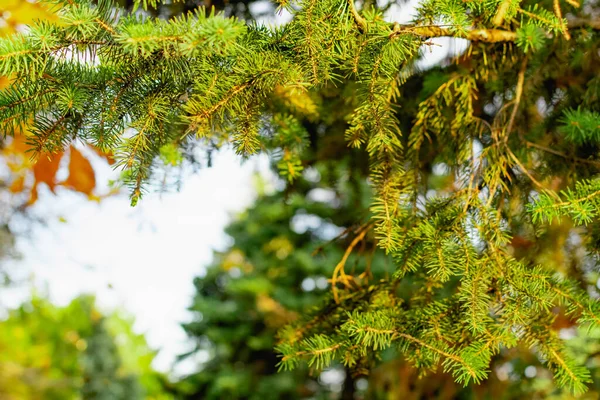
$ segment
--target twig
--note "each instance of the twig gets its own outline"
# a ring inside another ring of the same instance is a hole
[[[527,66],[527,57],[525,57],[522,62],[522,64],[518,74],[518,79],[516,87],[514,107],[509,120],[507,127],[505,131],[504,142],[506,143],[513,126],[523,93],[524,79]]]
[[[355,21],[361,30],[361,31],[365,32],[367,29],[367,23],[365,19],[359,14],[355,6],[354,1],[355,0],[348,0],[349,8],[352,15]]]
[[[600,168],[600,161],[591,160],[569,155],[559,151],[552,149],[548,147],[531,142],[525,139],[522,134],[519,134],[519,138],[524,142],[526,146],[536,148],[543,151],[566,159],[570,159],[576,162],[595,166]]]
[[[527,177],[537,186],[541,189],[545,191],[546,191],[546,187],[545,187],[536,179],[531,175],[527,169],[520,161],[510,149],[507,145],[506,150],[509,155]],[[551,191],[550,194],[558,200],[560,200],[560,198],[555,193]]]
[[[463,34],[445,28],[446,25],[401,25],[398,23],[391,23],[391,29],[390,38],[402,34],[413,34],[427,38],[440,37],[452,37],[463,38],[471,41],[475,41],[491,43],[508,42],[515,42],[517,38],[516,32],[499,29],[472,29]],[[569,29],[589,27],[595,30],[600,30],[600,19],[570,18],[567,24],[561,24],[566,40],[570,39]],[[553,23],[523,9],[519,8],[518,11],[528,17],[540,20],[550,25]],[[360,22],[365,20],[357,13],[353,14],[356,21],[360,27]],[[353,1],[349,0],[351,4],[351,12],[354,8]]]
[[[554,0],[553,2],[553,6],[555,14],[557,18],[560,22],[561,28],[562,28],[564,32],[564,36],[566,40],[570,40],[571,37],[569,33],[567,25],[564,22],[562,15],[562,13],[559,0]]]
[[[438,25],[413,26],[401,25],[395,23],[392,27],[392,32],[389,37],[393,37],[403,33],[409,33],[428,38],[437,37],[458,37],[473,41],[477,41],[493,43],[500,42],[512,42],[516,41],[517,35],[515,32],[498,29],[473,29],[462,35]]]
[[[339,299],[336,285],[338,281],[338,275],[340,276],[340,280],[347,286],[349,277],[345,274],[344,269],[345,264],[348,258],[352,252],[354,248],[366,235],[372,226],[372,223],[365,226],[363,230],[356,236],[346,250],[340,262],[336,266],[333,272],[331,280],[332,290],[335,302],[339,305]]]
[[[320,252],[324,250],[324,248],[336,241],[347,234],[351,231],[352,231],[352,227],[347,227],[347,228],[343,230],[340,234],[335,237],[327,242],[319,246],[311,253],[311,257],[315,256]],[[359,226],[358,231],[360,231],[361,230],[363,226]]]

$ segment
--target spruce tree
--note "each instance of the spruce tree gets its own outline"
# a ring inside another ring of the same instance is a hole
[[[10,400],[32,400],[37,399],[54,400],[89,399],[131,400],[144,399],[165,400],[175,398],[169,394],[167,378],[149,367],[154,354],[149,351],[144,337],[133,333],[130,320],[124,318],[118,313],[104,316],[97,310],[94,297],[80,295],[65,306],[56,306],[46,299],[33,294],[32,298],[17,308],[9,311],[0,324],[0,398]]]
[[[490,362],[504,349],[523,345],[532,348],[554,374],[556,385],[581,394],[591,380],[587,368],[568,353],[556,327],[562,317],[581,327],[597,328],[600,316],[595,283],[600,236],[598,217],[600,186],[597,178],[600,113],[598,95],[598,7],[594,2],[505,0],[482,1],[428,0],[420,4],[412,25],[401,25],[386,17],[385,8],[366,1],[362,8],[350,0],[279,1],[293,16],[291,22],[278,28],[261,27],[203,9],[168,21],[133,13],[119,13],[109,0],[55,0],[60,21],[35,23],[27,33],[0,40],[0,74],[14,76],[11,86],[0,94],[0,124],[7,135],[33,120],[29,141],[34,154],[58,151],[77,139],[114,153],[130,187],[133,205],[139,200],[159,158],[176,160],[178,149],[232,143],[242,157],[267,150],[292,191],[312,153],[323,159],[336,159],[338,152],[368,156],[367,176],[373,191],[369,215],[356,214],[355,228],[346,232],[347,246],[339,262],[331,266],[331,293],[313,313],[303,315],[279,332],[280,369],[293,369],[306,362],[317,371],[337,362],[357,371],[370,370],[384,350],[394,348],[424,373],[441,365],[459,384],[480,383],[488,377]],[[370,279],[366,261],[362,271],[350,272],[347,261],[365,241],[373,243],[394,260],[394,271],[388,278]],[[463,55],[433,69],[422,71],[415,64],[437,36],[463,38],[471,42]]]
[[[129,375],[121,376],[121,361],[113,338],[106,329],[104,321],[102,317],[92,323],[90,336],[87,341],[87,346],[82,360],[83,368],[83,384],[81,390],[81,398],[87,400],[134,400],[143,398],[142,389],[135,375]]]

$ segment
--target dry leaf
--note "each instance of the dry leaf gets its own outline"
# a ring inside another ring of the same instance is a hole
[[[71,146],[70,151],[69,174],[68,178],[62,184],[67,187],[90,196],[96,186],[95,173],[89,160],[84,157],[82,153],[72,146]]]
[[[34,165],[33,170],[35,180],[34,187],[36,187],[40,183],[45,183],[53,193],[57,184],[56,181],[56,174],[59,168],[62,157],[64,153],[63,152],[52,155],[42,154]]]
[[[91,148],[101,157],[107,161],[109,165],[113,165],[116,161],[112,152],[104,152],[97,147],[95,146],[90,145]]]
[[[9,190],[13,193],[19,193],[23,191],[24,189],[25,176],[20,176],[15,179],[14,179],[9,188]]]

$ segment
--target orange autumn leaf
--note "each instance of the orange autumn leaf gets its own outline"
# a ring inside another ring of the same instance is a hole
[[[38,160],[33,166],[33,172],[35,180],[34,187],[36,187],[40,183],[45,183],[53,193],[57,184],[56,181],[56,174],[59,168],[62,157],[64,153],[61,152],[53,155],[43,154],[40,155]]]
[[[83,156],[83,154],[71,145],[70,151],[69,174],[68,178],[62,184],[67,187],[90,196],[96,185],[95,174],[94,170],[89,160]]]
[[[105,152],[101,150],[98,147],[91,145],[90,146],[94,151],[97,154],[101,157],[106,160],[109,165],[112,165],[116,163],[116,161],[112,152]]]
[[[25,157],[30,158],[25,154],[30,148],[26,142],[26,136],[23,134],[16,134],[12,139],[9,144],[3,151],[7,153],[14,154],[21,154]]]
[[[45,183],[53,193],[56,186],[56,174],[59,168],[62,157],[64,153],[63,152],[52,155],[41,155],[39,159],[34,164],[32,169],[34,177],[34,183],[31,189],[30,198],[27,204],[31,205],[37,201],[38,197],[38,192],[37,188],[40,183]]]
[[[24,189],[25,176],[19,176],[12,182],[9,188],[10,192],[15,193],[19,193],[23,191]]]

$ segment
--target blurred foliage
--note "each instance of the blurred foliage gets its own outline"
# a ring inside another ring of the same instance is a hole
[[[149,399],[164,400],[173,398],[165,389],[168,383],[165,377],[152,369],[151,363],[156,353],[149,349],[143,336],[132,332],[132,321],[116,313],[106,316],[99,312],[92,297],[85,296],[77,298],[65,307],[55,306],[45,299],[35,296],[30,301],[11,311],[6,319],[0,323],[0,398],[4,400],[27,400],[31,399],[58,400],[78,399],[121,400]]]
[[[310,377],[307,368],[277,373],[278,358],[272,349],[276,343],[275,332],[298,317],[303,311],[317,306],[329,290],[330,266],[342,257],[343,250],[339,244],[326,244],[329,240],[343,233],[340,226],[349,223],[349,209],[366,207],[369,190],[365,182],[359,183],[347,175],[337,191],[305,180],[297,181],[294,193],[288,196],[282,192],[266,195],[225,230],[236,241],[228,251],[216,254],[214,263],[203,276],[195,280],[197,295],[191,309],[195,315],[195,322],[185,325],[185,330],[196,339],[198,350],[209,354],[209,361],[202,365],[200,373],[188,378],[197,388],[192,398],[220,399],[265,399],[328,398],[331,389],[319,383],[318,376]],[[372,273],[377,276],[385,275],[384,255],[365,241],[362,251],[372,257]],[[339,165],[335,170],[311,169],[312,173],[327,180],[347,171],[346,165]],[[347,189],[357,182],[360,188],[358,192]],[[342,204],[339,208],[331,207],[331,203]],[[351,262],[359,263],[359,258],[353,258]]]
[[[303,364],[291,371],[278,371],[280,356],[273,349],[282,335],[296,335],[298,331],[280,328],[325,304],[329,305],[313,315],[314,321],[338,312],[331,304],[331,269],[339,262],[359,227],[351,223],[356,215],[366,215],[370,190],[356,166],[357,159],[350,158],[332,163],[316,162],[290,187],[275,191],[259,179],[257,186],[262,194],[254,205],[237,217],[226,230],[233,242],[227,250],[215,253],[214,262],[194,282],[197,292],[191,308],[195,319],[183,326],[196,345],[196,349],[182,358],[201,355],[198,372],[185,378],[181,385],[187,399],[404,399],[552,399],[556,400],[597,399],[600,395],[600,330],[576,327],[568,317],[561,315],[553,326],[566,341],[568,352],[591,371],[593,382],[586,394],[577,396],[556,387],[549,371],[533,349],[523,345],[502,351],[492,359],[490,378],[483,383],[466,387],[455,383],[451,375],[440,370],[423,376],[393,347],[387,348],[375,363],[367,362],[360,368],[345,368],[337,363],[323,372]],[[390,274],[394,261],[376,247],[372,237],[368,236],[359,243],[347,262],[348,271],[360,276],[364,285],[376,284]],[[417,282],[405,279],[397,288],[398,297],[411,297]]]

